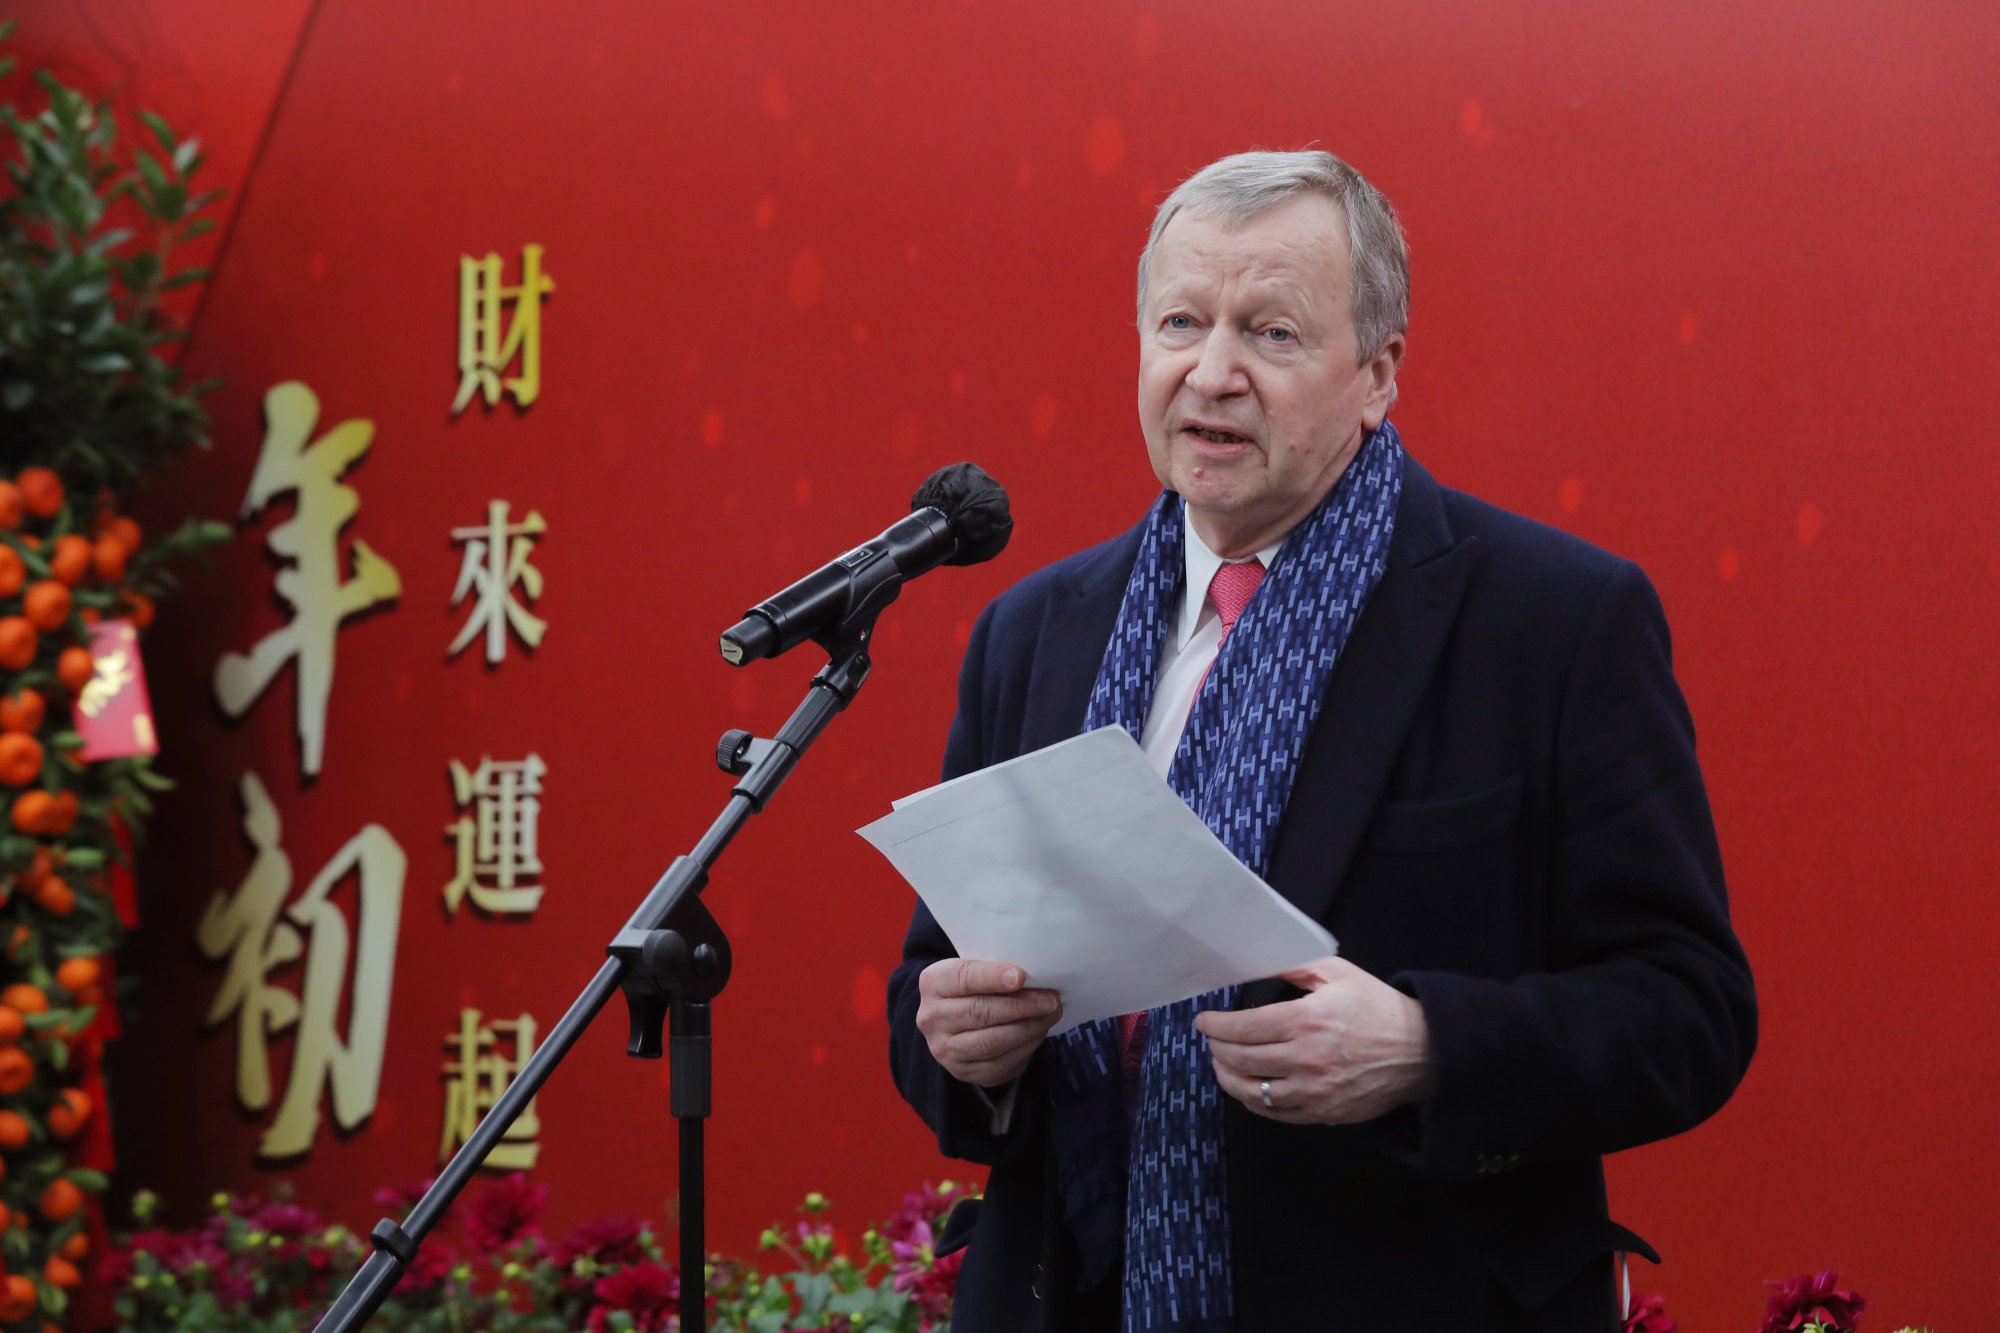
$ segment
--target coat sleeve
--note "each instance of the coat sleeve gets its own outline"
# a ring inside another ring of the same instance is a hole
[[[1672,674],[1667,626],[1657,595],[1638,567],[1622,562],[1601,588],[1580,635],[1558,713],[1545,970],[1507,980],[1413,971],[1392,979],[1421,1001],[1432,1041],[1433,1090],[1419,1114],[1418,1168],[1435,1179],[1470,1179],[1536,1161],[1609,1153],[1686,1130],[1716,1111],[1742,1079],[1756,1042],[1756,1007],[1749,965],[1731,927],[1714,828],[1696,758],[1692,721]]]
[[[1027,1073],[1006,1091],[987,1092],[956,1080],[937,1063],[916,1023],[920,973],[932,963],[957,953],[926,907],[919,901],[906,935],[901,963],[890,976],[887,990],[891,1067],[898,1090],[935,1134],[944,1155],[993,1166],[1024,1151],[1043,1100],[1039,1085],[1041,1061],[1038,1056]],[[975,624],[961,671],[957,712],[949,732],[942,777],[947,781],[1009,756],[994,753],[985,687],[994,610],[990,605]]]

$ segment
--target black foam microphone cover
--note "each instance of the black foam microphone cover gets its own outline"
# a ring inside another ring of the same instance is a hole
[[[954,555],[942,563],[961,566],[979,563],[993,558],[1007,545],[1013,526],[1006,490],[981,468],[969,462],[959,462],[936,471],[919,487],[910,504],[913,511],[931,506],[943,514],[959,541]]]

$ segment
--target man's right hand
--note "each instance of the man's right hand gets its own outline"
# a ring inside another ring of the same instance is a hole
[[[1019,1076],[1063,1010],[1056,991],[1024,987],[1025,972],[1015,964],[950,957],[927,966],[919,977],[920,1004],[915,1022],[936,1061],[957,1080],[982,1087],[997,1087]]]

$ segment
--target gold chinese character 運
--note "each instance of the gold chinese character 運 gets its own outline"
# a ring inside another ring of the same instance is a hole
[[[454,913],[468,895],[476,907],[490,913],[529,914],[538,906],[544,889],[536,880],[543,868],[538,853],[542,782],[547,770],[538,755],[531,753],[522,761],[498,762],[484,757],[473,771],[454,759],[449,764],[455,804],[473,811],[445,828],[455,842],[455,875],[443,890],[448,915]]]

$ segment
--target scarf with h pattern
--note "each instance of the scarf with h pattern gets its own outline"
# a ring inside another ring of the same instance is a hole
[[[1121,1098],[1118,1023],[1112,1018],[1081,1025],[1051,1042],[1051,1129],[1064,1212],[1080,1256],[1079,1284],[1086,1290],[1106,1280],[1122,1249],[1124,1328],[1130,1333],[1216,1333],[1233,1327],[1234,1301],[1220,1092],[1195,1014],[1234,1002],[1233,986],[1150,1011],[1136,1106]],[[1365,441],[1332,491],[1289,535],[1255,595],[1225,640],[1190,714],[1168,775],[1169,784],[1243,864],[1265,875],[1272,843],[1338,654],[1386,565],[1405,456],[1395,429],[1385,420]],[[1114,630],[1089,699],[1084,731],[1115,724],[1141,736],[1185,578],[1182,500],[1168,491],[1151,507]]]

